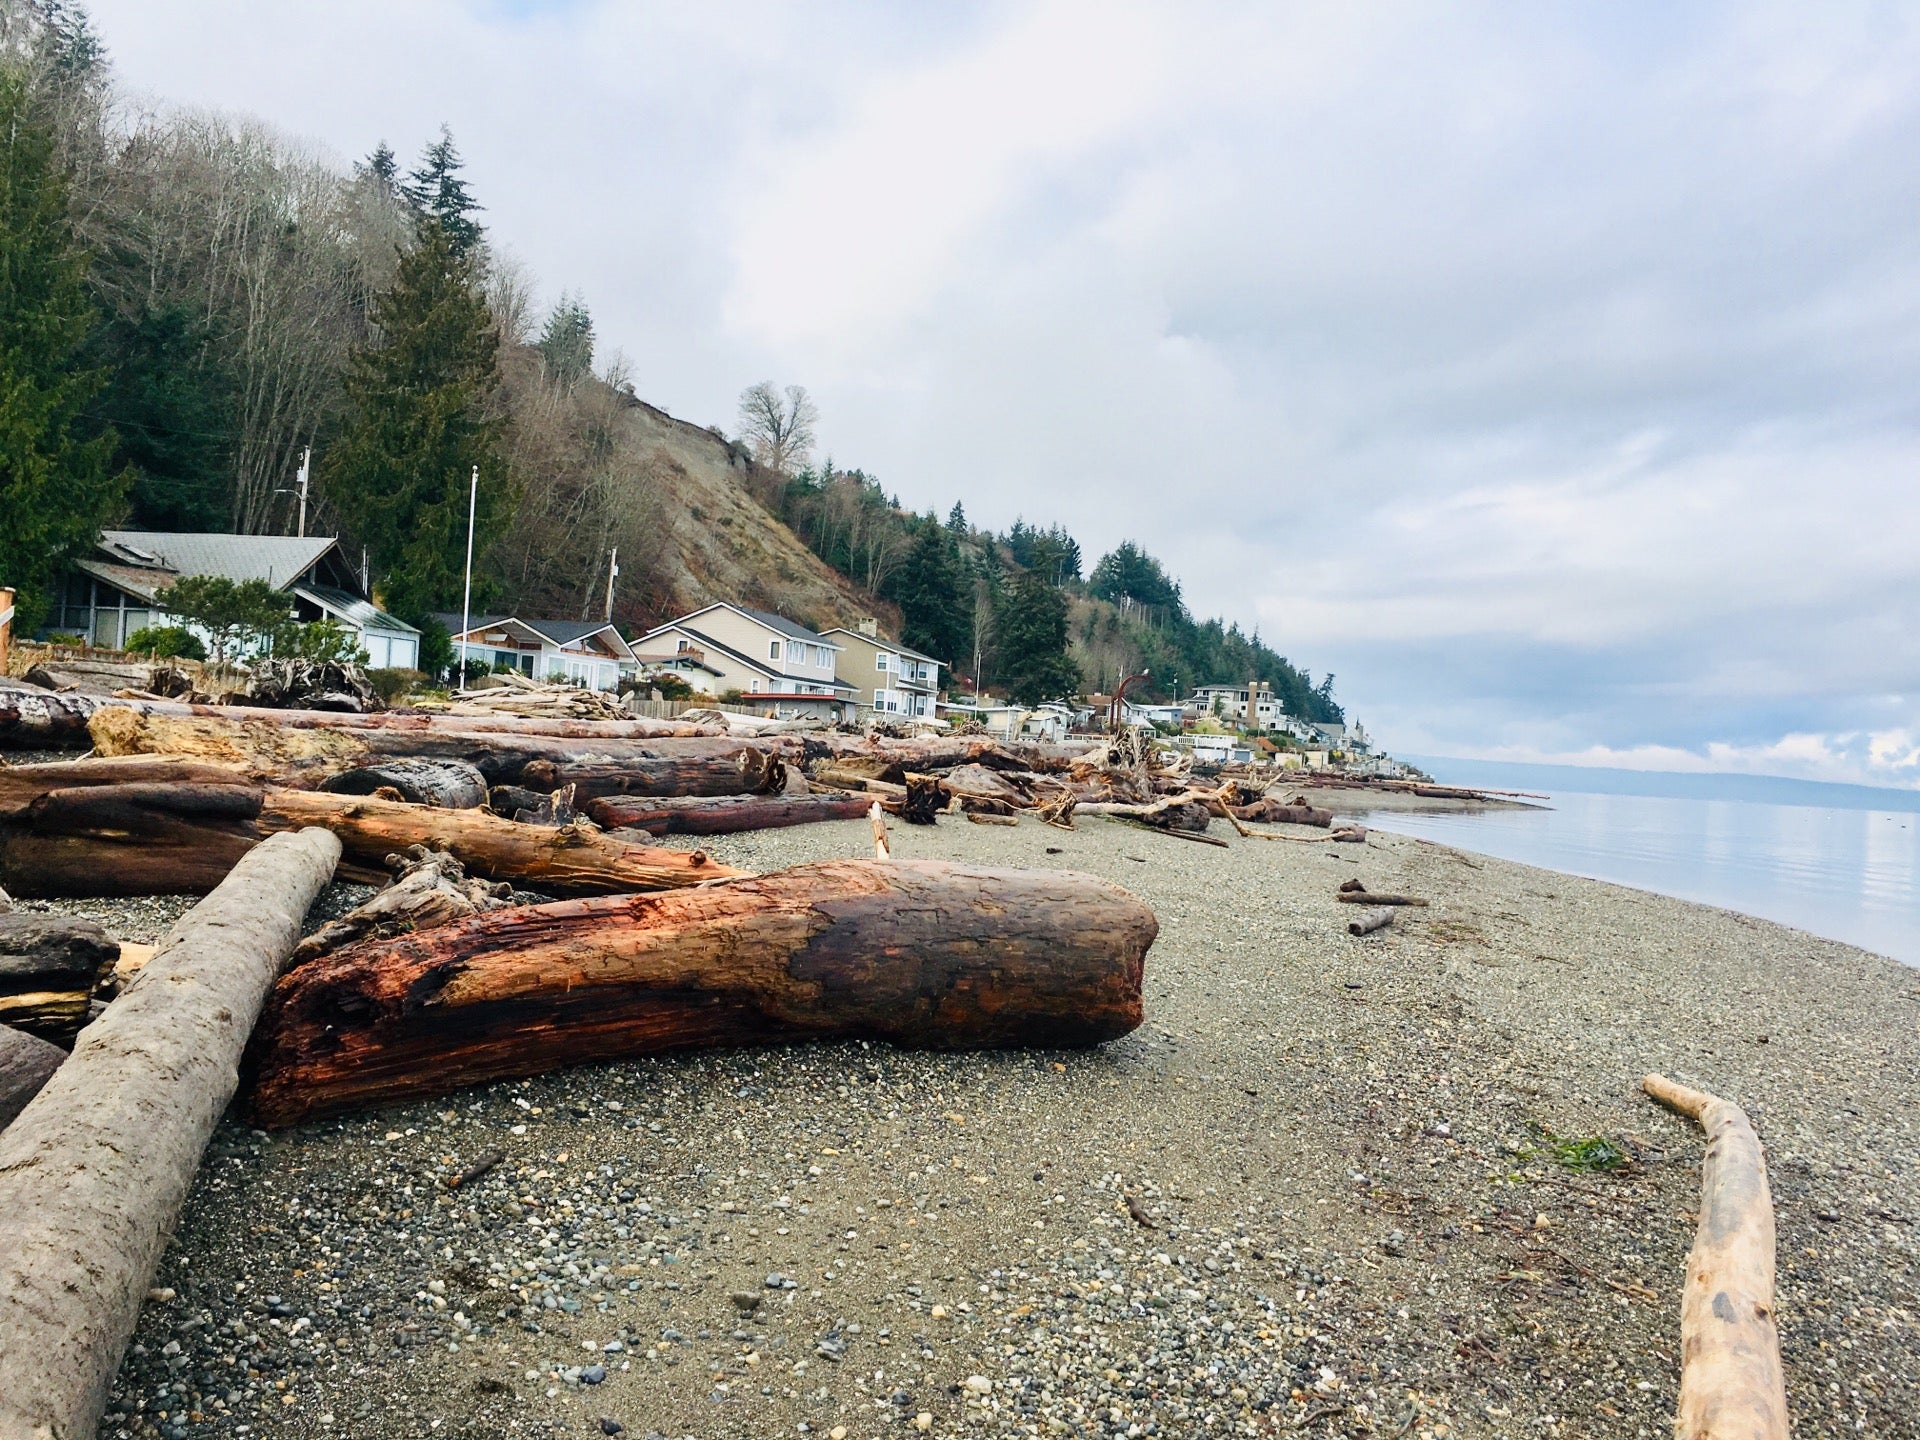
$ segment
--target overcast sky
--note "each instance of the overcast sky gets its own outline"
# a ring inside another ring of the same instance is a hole
[[[1384,744],[1411,752],[1732,769],[1920,786],[1920,9],[1889,4],[1173,5],[888,5],[89,0],[123,83],[156,98],[251,112],[348,160],[386,139],[407,159],[449,122],[496,240],[535,271],[547,296],[583,291],[602,343],[630,355],[640,395],[688,419],[734,427],[737,392],[760,378],[808,385],[821,407],[823,448],[921,509],[962,499],[975,523],[1066,522],[1092,559],[1127,537],[1165,558],[1197,612],[1237,618],[1336,689]]]

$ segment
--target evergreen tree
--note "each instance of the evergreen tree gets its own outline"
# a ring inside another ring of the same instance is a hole
[[[1068,608],[1065,595],[1040,568],[1027,569],[1001,603],[996,614],[997,676],[1008,685],[1011,698],[1018,704],[1030,705],[1076,692],[1081,680],[1068,651]]]
[[[62,560],[91,546],[101,525],[121,502],[130,478],[109,468],[116,441],[111,431],[81,439],[81,415],[103,385],[105,374],[82,359],[97,318],[85,287],[88,258],[75,242],[67,220],[67,179],[56,167],[52,135],[33,122],[24,84],[16,73],[0,73],[0,573],[18,593],[19,630],[35,629],[45,612],[50,584]]]
[[[416,624],[430,611],[457,608],[462,592],[470,472],[477,464],[481,473],[475,554],[510,525],[514,496],[498,456],[498,425],[486,414],[495,382],[497,331],[478,284],[477,256],[460,248],[438,220],[424,222],[417,243],[401,260],[393,287],[376,299],[371,312],[384,343],[355,355],[344,383],[350,412],[345,431],[325,458],[322,473],[326,493],[353,533],[367,546],[389,609]]]
[[[965,540],[970,536],[971,532],[962,503],[957,499],[949,513],[946,524],[949,531],[956,539]]]
[[[401,193],[396,155],[390,145],[383,138],[365,162],[356,162],[354,168],[356,176],[371,183],[384,198],[397,198]]]
[[[464,166],[447,126],[441,126],[440,138],[426,149],[421,162],[401,188],[402,195],[423,222],[437,221],[455,255],[463,260],[478,249],[485,231],[471,216],[482,208],[473,198],[460,173]]]
[[[214,358],[215,347],[204,319],[181,305],[114,319],[101,326],[90,349],[106,364],[110,378],[90,413],[113,426],[119,441],[114,464],[132,469],[132,520],[137,526],[170,531],[218,531],[228,525],[231,476],[228,421],[232,384]]]
[[[1168,577],[1160,563],[1132,541],[1124,541],[1097,564],[1089,580],[1090,591],[1095,597],[1117,602],[1124,598],[1142,606],[1163,609],[1171,616],[1178,613],[1182,605],[1180,585]]]
[[[592,372],[594,340],[592,319],[583,299],[563,294],[549,316],[537,345],[545,361],[547,373],[557,384],[569,388]]]
[[[952,535],[930,515],[919,526],[912,550],[884,588],[885,595],[900,605],[903,618],[902,641],[951,667],[969,654],[972,638],[972,584]]]

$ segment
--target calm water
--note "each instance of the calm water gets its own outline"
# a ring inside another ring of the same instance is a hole
[[[1438,815],[1378,811],[1367,816],[1367,824],[1488,855],[1702,902],[1783,923],[1920,966],[1920,798],[1909,809],[1874,809],[1756,802],[1752,800],[1591,793],[1554,789],[1549,809]],[[1454,783],[1452,776],[1436,764],[1435,777]],[[1501,783],[1484,775],[1476,783]]]

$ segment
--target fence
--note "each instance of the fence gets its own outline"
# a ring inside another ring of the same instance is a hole
[[[757,709],[748,705],[714,702],[706,700],[676,701],[641,699],[636,695],[629,695],[622,703],[624,708],[637,717],[656,719],[675,719],[690,710],[705,709],[757,717],[764,714],[764,707]]]

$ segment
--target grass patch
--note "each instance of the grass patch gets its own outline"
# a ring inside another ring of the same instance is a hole
[[[1580,1138],[1562,1137],[1548,1134],[1542,1153],[1562,1168],[1578,1173],[1611,1172],[1626,1164],[1629,1158],[1620,1145],[1603,1136]]]

